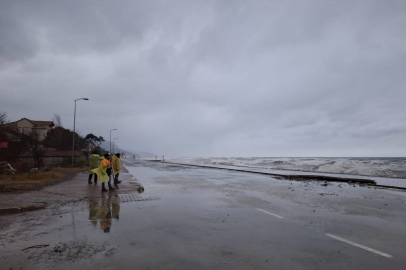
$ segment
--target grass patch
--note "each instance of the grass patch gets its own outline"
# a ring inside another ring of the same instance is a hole
[[[33,190],[39,189],[45,186],[54,184],[62,182],[70,179],[78,173],[83,171],[88,170],[88,167],[73,167],[69,168],[65,167],[55,167],[48,171],[44,172],[29,172],[13,174],[0,174],[0,193],[4,193],[13,192]]]

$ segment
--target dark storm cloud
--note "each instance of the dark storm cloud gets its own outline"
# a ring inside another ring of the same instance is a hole
[[[0,5],[0,111],[7,111],[12,121],[21,118],[50,119],[54,113],[60,113],[65,126],[72,128],[73,100],[80,97],[89,97],[91,101],[78,103],[77,127],[82,134],[93,133],[108,137],[110,128],[119,128],[115,134],[121,147],[175,156],[321,156],[404,155],[406,130],[405,102],[406,38],[404,31],[406,24],[405,1],[364,1],[107,1],[2,1]]]

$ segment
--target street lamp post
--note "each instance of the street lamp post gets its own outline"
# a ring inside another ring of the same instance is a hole
[[[115,150],[115,140],[119,138],[114,138],[113,141],[113,152],[112,152],[113,154],[115,152],[114,148]]]
[[[111,149],[112,151],[111,146],[111,131],[116,130],[118,129],[111,129],[110,132],[110,141],[109,139],[110,143],[110,155],[111,153]]]
[[[74,100],[75,102],[74,117],[74,121],[73,136],[72,154],[72,167],[74,163],[74,148],[75,132],[75,126],[76,110],[76,102],[79,100],[90,100],[87,98],[81,98]]]

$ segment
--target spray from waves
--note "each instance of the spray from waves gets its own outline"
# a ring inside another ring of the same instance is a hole
[[[264,169],[283,170],[313,172],[358,175],[363,176],[389,177],[394,178],[406,178],[406,158],[278,158],[256,157],[245,158],[239,157],[218,157],[214,158],[174,158],[173,161],[178,161],[201,164],[222,165],[244,167]]]

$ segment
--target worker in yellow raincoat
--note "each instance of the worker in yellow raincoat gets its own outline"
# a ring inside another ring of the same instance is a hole
[[[93,151],[89,158],[89,174],[88,183],[91,184],[92,184],[92,178],[94,174],[94,184],[97,184],[97,174],[96,174],[91,171],[97,168],[98,168],[100,162],[103,158],[99,156],[97,150]]]
[[[105,188],[105,184],[107,181],[109,188],[110,192],[115,190],[111,185],[110,181],[110,177],[107,172],[107,169],[111,168],[110,157],[110,155],[109,154],[105,154],[103,159],[100,164],[99,167],[91,171],[93,172],[96,174],[97,174],[99,182],[103,183],[102,184],[102,192],[109,191]]]
[[[123,182],[118,180],[119,174],[121,171],[121,166],[120,153],[115,153],[117,154],[113,155],[112,161],[113,173],[114,185],[116,185],[117,189],[118,187],[117,185]]]

